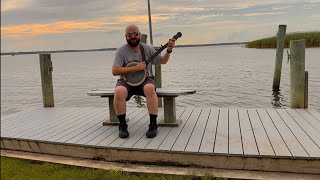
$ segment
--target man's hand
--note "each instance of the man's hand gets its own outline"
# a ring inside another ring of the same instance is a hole
[[[168,44],[167,50],[170,51],[172,51],[173,47],[174,49],[175,43],[176,40],[172,38],[173,39],[169,39]]]
[[[135,66],[134,66],[136,71],[140,71],[146,69],[146,63],[145,62],[141,62],[139,63]]]

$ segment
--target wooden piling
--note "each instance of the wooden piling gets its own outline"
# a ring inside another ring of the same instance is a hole
[[[305,71],[305,82],[304,97],[304,107],[305,109],[308,108],[308,71]]]
[[[52,66],[51,55],[49,54],[41,54],[39,55],[40,61],[40,66],[41,78],[42,88],[43,102],[43,106],[46,107],[54,107],[53,85],[52,80]]]
[[[305,106],[305,41],[304,39],[302,40],[296,40],[290,41],[290,52],[291,56],[290,65],[290,104],[291,108],[304,108]]]
[[[274,74],[273,83],[273,91],[279,91],[280,89],[280,85],[281,71],[282,67],[283,53],[285,42],[286,29],[286,25],[279,25],[277,37],[277,46],[275,64]]]
[[[155,72],[151,72],[154,73],[155,77],[154,81],[155,79],[156,88],[160,88],[162,87],[161,70],[161,65],[155,65]],[[147,35],[145,34],[141,34],[141,42],[146,44],[147,42],[146,43],[147,39]],[[162,103],[162,97],[158,97],[158,107],[162,107],[163,106]]]

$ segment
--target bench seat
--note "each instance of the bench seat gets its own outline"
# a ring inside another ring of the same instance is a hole
[[[161,121],[157,124],[160,126],[177,126],[181,123],[181,119],[176,119],[176,107],[175,98],[181,95],[193,94],[196,93],[196,90],[186,89],[173,89],[157,88],[156,91],[158,97],[163,97],[164,105],[164,119],[160,120]],[[110,119],[103,123],[103,125],[115,125],[119,124],[119,122],[116,116],[113,104],[114,96],[114,89],[95,89],[97,90],[92,90],[87,93],[90,96],[99,96],[103,98],[108,97],[109,99],[109,111]]]

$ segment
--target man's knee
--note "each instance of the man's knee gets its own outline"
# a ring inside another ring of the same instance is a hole
[[[116,98],[119,99],[125,99],[126,98],[128,93],[126,87],[122,86],[117,86],[115,89],[115,100]]]
[[[147,97],[148,96],[156,95],[155,87],[154,84],[149,83],[145,85],[144,88],[144,93]]]

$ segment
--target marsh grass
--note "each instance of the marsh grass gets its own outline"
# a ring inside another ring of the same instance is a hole
[[[98,180],[102,179],[111,180],[138,180],[142,179],[153,180],[198,180],[207,179],[205,180],[214,179],[224,179],[222,178],[217,178],[210,174],[207,174],[203,177],[188,176],[168,175],[151,174],[133,173],[126,172],[122,171],[108,170],[104,170],[88,168],[58,164],[29,160],[10,158],[1,156],[1,179],[8,180],[12,179],[16,180],[23,179],[38,179],[55,180],[60,179],[64,180],[68,179],[74,180],[72,179],[79,180],[81,179],[86,180]]]
[[[305,46],[306,48],[313,47],[320,47],[320,31],[313,31],[311,32],[295,32],[286,34],[285,43],[285,48],[289,48],[289,44],[291,40],[296,40],[305,39]],[[247,43],[246,46],[248,48],[277,48],[277,38],[276,36],[272,36],[274,37],[265,38],[257,40],[252,41]]]

